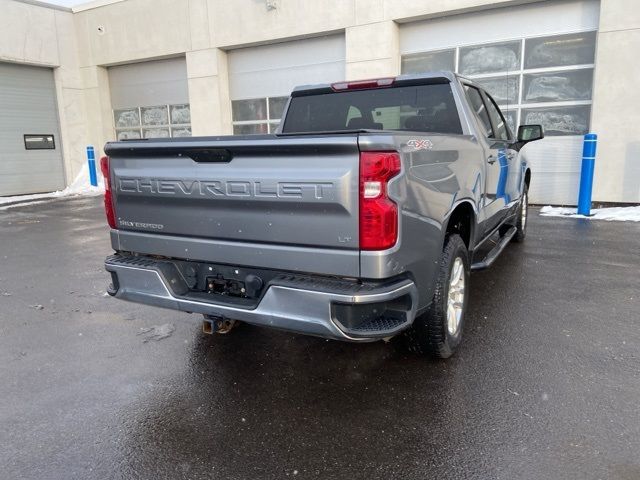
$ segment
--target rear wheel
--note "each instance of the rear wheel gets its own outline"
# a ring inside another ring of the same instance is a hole
[[[517,218],[516,225],[515,224],[517,231],[513,238],[513,241],[518,242],[523,242],[526,236],[526,230],[528,222],[528,188],[526,184],[525,185],[523,191]]]
[[[448,358],[454,353],[461,340],[466,308],[468,303],[469,263],[467,248],[459,235],[450,235],[447,239],[439,261],[438,272],[434,295],[431,304],[426,312],[415,319],[412,327],[403,334],[406,345],[410,351],[439,358]]]

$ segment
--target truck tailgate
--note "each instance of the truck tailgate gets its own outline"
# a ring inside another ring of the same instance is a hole
[[[148,235],[222,241],[228,246],[232,242],[247,244],[318,248],[358,251],[358,176],[359,162],[358,139],[355,135],[285,137],[261,136],[178,139],[109,143],[105,148],[111,163],[111,180],[118,230],[122,232],[143,232]]]

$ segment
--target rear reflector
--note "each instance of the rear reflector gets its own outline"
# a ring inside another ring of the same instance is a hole
[[[364,89],[368,89],[377,88],[388,87],[392,86],[395,80],[392,76],[389,78],[371,79],[358,81],[346,82],[332,83],[331,88],[335,91],[353,90]]]
[[[100,164],[101,172],[104,178],[105,191],[104,200],[105,212],[109,226],[115,229],[116,227],[115,214],[113,206],[112,195],[110,184],[110,172],[109,157],[103,156],[100,160]]]
[[[360,199],[359,203],[360,209],[359,219],[360,245],[360,250],[382,250],[390,248],[397,242],[398,232],[398,206],[387,196],[387,185],[389,180],[401,172],[401,163],[399,154],[395,152],[360,152]]]

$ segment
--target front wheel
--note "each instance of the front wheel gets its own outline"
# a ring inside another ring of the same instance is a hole
[[[447,239],[439,261],[436,285],[432,301],[426,312],[415,319],[412,327],[404,333],[405,343],[409,350],[416,353],[425,354],[438,358],[448,358],[454,353],[461,340],[466,308],[468,303],[469,267],[468,252],[466,246],[459,235],[450,235]]]
[[[513,238],[513,242],[523,242],[526,236],[526,230],[528,222],[528,188],[526,184],[524,186],[516,223],[516,232]]]

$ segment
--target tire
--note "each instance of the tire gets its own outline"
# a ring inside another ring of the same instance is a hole
[[[528,223],[528,188],[525,183],[523,190],[522,196],[518,212],[516,223],[516,233],[512,240],[515,242],[519,243],[523,242],[526,236],[526,230]]]
[[[436,285],[432,301],[426,312],[416,318],[411,328],[403,334],[404,344],[412,352],[442,359],[450,357],[455,351],[461,341],[465,314],[468,302],[469,282],[469,260],[467,248],[459,235],[454,234],[447,237],[439,262]],[[457,321],[449,323],[449,317],[448,313],[450,285],[454,275],[459,275],[463,278],[461,297],[461,308],[459,316],[455,316]]]

